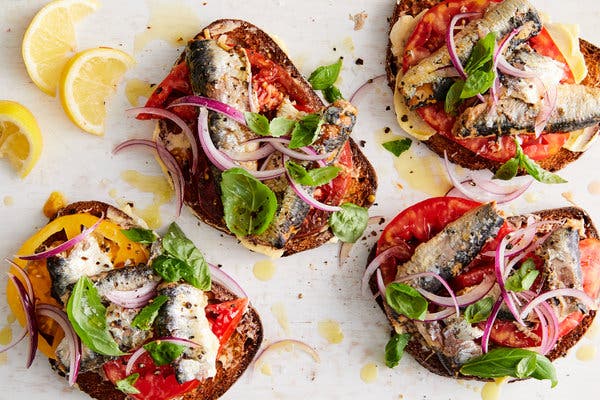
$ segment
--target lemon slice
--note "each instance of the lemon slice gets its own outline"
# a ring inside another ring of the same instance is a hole
[[[62,69],[75,50],[76,44],[75,23],[98,8],[97,0],[56,0],[43,7],[34,17],[25,33],[22,44],[22,54],[28,74],[34,83],[43,91],[50,96],[55,96],[56,88]]]
[[[20,104],[12,101],[0,100],[0,158],[6,157],[10,163],[19,174],[21,178],[27,176],[38,160],[41,153],[43,142],[41,132],[34,116],[29,110]]]
[[[59,93],[62,105],[69,118],[80,128],[89,133],[100,135],[104,134],[104,122],[106,114],[106,103],[108,99],[116,90],[116,85],[122,76],[136,61],[128,54],[116,49],[102,47],[84,51],[77,54],[66,64],[59,82]]]

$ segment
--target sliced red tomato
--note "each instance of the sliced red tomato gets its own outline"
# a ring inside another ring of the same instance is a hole
[[[406,209],[396,216],[385,228],[377,244],[377,255],[393,246],[404,246],[410,248],[412,253],[417,245],[428,240],[443,229],[446,225],[462,216],[468,211],[481,204],[468,199],[449,197],[429,198]],[[385,284],[395,279],[397,263],[406,260],[397,260],[384,263],[380,266]]]
[[[244,314],[246,308],[248,304],[248,298],[239,298],[231,301],[213,304],[209,304],[205,309],[206,317],[211,325],[211,329],[219,340],[221,347],[226,343],[234,332]]]
[[[474,286],[480,284],[483,280],[485,276],[492,275],[494,274],[495,267],[493,263],[470,268],[468,271],[461,274],[454,278],[450,283],[454,291],[459,291],[468,287]]]
[[[539,346],[541,342],[540,338],[542,334],[540,325],[538,323],[532,331],[537,337],[532,337],[517,328],[514,322],[510,321],[497,319],[494,323],[490,335],[490,340],[496,344],[505,347],[522,348]]]
[[[143,400],[167,400],[176,398],[194,389],[201,383],[197,379],[181,384],[177,382],[172,365],[156,366],[149,354],[145,353],[138,360],[131,373],[138,373],[139,377],[134,386],[141,393],[129,395],[136,399]],[[230,301],[208,305],[205,309],[206,316],[211,326],[211,330],[219,340],[221,347],[226,343],[234,332],[244,314],[248,302],[248,298],[239,298]],[[129,356],[124,356],[104,364],[103,369],[108,379],[114,384],[118,381],[127,377],[125,370]]]
[[[486,9],[491,2],[500,2],[496,0],[447,0],[433,7],[424,15],[407,42],[403,59],[403,67],[404,71],[424,58],[445,44],[445,35],[450,21],[455,14],[466,12],[480,12]],[[416,109],[419,116],[439,133],[481,156],[494,161],[504,162],[513,157],[516,149],[512,137],[456,139],[451,132],[456,119],[444,111],[443,103],[438,103]],[[537,138],[533,135],[521,135],[523,152],[534,160],[538,161],[556,154],[567,140],[569,136],[565,133],[543,134]],[[565,72],[562,83],[574,83],[573,75],[565,59],[545,28],[538,35],[530,40],[532,47],[539,53],[563,63]]]
[[[593,298],[597,299],[600,295],[600,240],[591,238],[580,241],[580,257],[583,279],[583,288],[586,293]]]

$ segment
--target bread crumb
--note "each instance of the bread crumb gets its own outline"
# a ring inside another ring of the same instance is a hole
[[[354,22],[354,28],[352,28],[356,31],[360,30],[364,27],[365,21],[368,16],[368,14],[364,11],[361,12],[354,15],[349,14],[349,19]]]

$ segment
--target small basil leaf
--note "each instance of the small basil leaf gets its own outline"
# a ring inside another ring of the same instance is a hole
[[[535,264],[532,259],[528,259],[523,262],[518,270],[508,277],[505,284],[506,289],[516,292],[527,290],[530,288],[539,274],[539,271],[536,269]]]
[[[491,313],[494,303],[494,299],[491,297],[486,297],[467,307],[464,314],[465,319],[468,323],[473,324],[483,321],[487,320],[487,319]]]
[[[186,267],[181,270],[180,275],[184,280],[200,290],[207,291],[211,289],[211,278],[208,266],[202,254],[197,248],[192,241],[188,239],[178,225],[172,222],[162,240],[162,246],[169,256],[181,261]]]
[[[537,360],[535,356],[529,355],[521,360],[517,365],[515,373],[516,377],[522,379],[530,376],[535,370],[537,364]]]
[[[134,386],[138,379],[140,375],[139,373],[133,373],[125,378],[117,381],[115,387],[122,392],[126,394],[138,394],[141,392],[136,388]]]
[[[186,348],[185,346],[169,342],[157,340],[146,344],[143,346],[148,352],[154,361],[157,366],[166,365],[174,361],[182,355]]]
[[[339,167],[331,166],[323,167],[307,170],[303,166],[291,161],[286,161],[286,167],[292,179],[302,185],[309,186],[320,186],[325,184],[337,177],[341,169]]]
[[[320,128],[323,122],[322,118],[320,114],[309,114],[296,123],[291,135],[291,140],[288,146],[292,149],[303,147],[312,144],[317,138],[319,134]]]
[[[477,70],[470,74],[467,78],[464,84],[460,97],[462,99],[470,98],[475,96],[479,94],[485,93],[493,84],[495,79],[495,75],[494,71],[489,71]]]
[[[221,190],[225,221],[227,226],[230,231],[239,236],[247,236],[253,234],[259,234],[265,231],[273,219],[277,208],[277,201],[274,192],[268,187],[241,168],[232,168],[222,173]]]
[[[120,356],[125,354],[120,350],[118,345],[108,330],[106,319],[106,307],[102,304],[101,299],[96,288],[91,280],[86,276],[79,279],[75,285],[67,304],[67,314],[70,322],[83,344],[96,353],[111,356]]]
[[[383,147],[397,157],[404,152],[410,148],[412,141],[409,137],[401,139],[385,142],[382,145]]]
[[[556,371],[549,359],[542,355],[530,350],[515,348],[505,348],[501,347],[490,350],[489,352],[470,360],[460,368],[460,372],[465,375],[476,376],[482,378],[495,378],[509,376],[520,378],[530,377],[541,380],[546,379],[551,381],[553,388],[557,383]],[[529,357],[535,358],[535,368],[530,372]],[[517,376],[517,369],[519,364],[524,359],[529,359],[519,369],[519,374],[524,376]],[[529,372],[529,376],[524,374]]]
[[[399,363],[404,353],[404,350],[410,339],[410,334],[406,333],[402,334],[394,334],[388,342],[385,347],[385,364],[390,368],[396,367]]]
[[[295,127],[296,121],[287,118],[281,117],[275,117],[269,124],[270,132],[271,136],[278,137],[286,135]]]
[[[268,119],[264,116],[260,114],[251,112],[244,112],[244,115],[248,128],[258,135],[265,136],[269,135],[269,123]]]
[[[335,101],[343,99],[343,96],[338,88],[334,85],[333,85],[326,88],[322,91],[325,98],[329,103],[334,103]]]
[[[490,32],[483,38],[479,40],[474,47],[472,52],[467,61],[464,68],[468,76],[477,70],[486,69],[486,65],[492,60],[496,42],[496,38],[494,33]]]
[[[313,89],[318,90],[323,90],[331,86],[335,83],[338,78],[342,65],[342,60],[341,58],[335,63],[330,65],[318,67],[315,71],[314,70],[308,79],[308,82],[312,85]]]
[[[125,237],[134,242],[145,244],[152,244],[157,239],[157,235],[153,231],[149,229],[137,228],[131,228],[129,229],[125,229],[121,230],[121,231]]]
[[[148,330],[151,328],[154,321],[157,316],[159,311],[162,306],[168,299],[168,297],[164,295],[160,295],[155,298],[136,315],[132,321],[131,326],[143,330]]]
[[[456,80],[453,84],[448,91],[446,95],[444,107],[446,113],[451,114],[455,114],[457,105],[460,103],[461,99],[460,97],[464,86],[465,80]]]
[[[368,210],[364,208],[351,203],[346,203],[341,206],[341,210],[332,213],[329,218],[329,225],[336,237],[343,242],[350,243],[356,242],[362,235],[367,226],[368,220]]]
[[[182,279],[182,271],[186,268],[186,264],[182,261],[170,256],[166,254],[161,254],[154,259],[152,263],[153,270],[167,282],[176,282]]]
[[[496,172],[494,176],[495,179],[508,180],[514,178],[517,174],[519,167],[520,162],[518,158],[512,158],[504,163]]]
[[[395,282],[390,284],[386,288],[386,302],[392,309],[398,313],[406,316],[411,319],[419,320],[423,320],[427,312],[428,304],[427,300],[415,289],[408,285]]]
[[[558,175],[545,170],[524,154],[521,159],[521,163],[526,172],[539,182],[547,184],[555,184],[566,183],[567,181]]]

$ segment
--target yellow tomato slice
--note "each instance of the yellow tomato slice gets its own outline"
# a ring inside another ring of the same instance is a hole
[[[145,263],[149,257],[149,250],[143,245],[129,240],[121,231],[121,227],[108,220],[103,220],[92,234],[98,238],[100,244],[110,247],[111,260],[116,269],[125,265]],[[27,240],[17,252],[21,255],[28,255],[33,253],[54,234],[63,232],[69,240],[79,234],[84,229],[91,226],[98,221],[98,217],[88,214],[74,214],[59,217],[50,222]],[[32,283],[37,303],[45,303],[60,306],[51,295],[51,280],[46,265],[46,260],[26,261],[16,258],[14,262],[25,269]],[[52,320],[41,320],[38,349],[50,358],[56,358],[55,353],[56,348],[64,336],[62,330]],[[7,297],[9,306],[23,327],[26,320],[15,286],[10,282],[7,287]],[[11,271],[18,277],[15,271]]]

